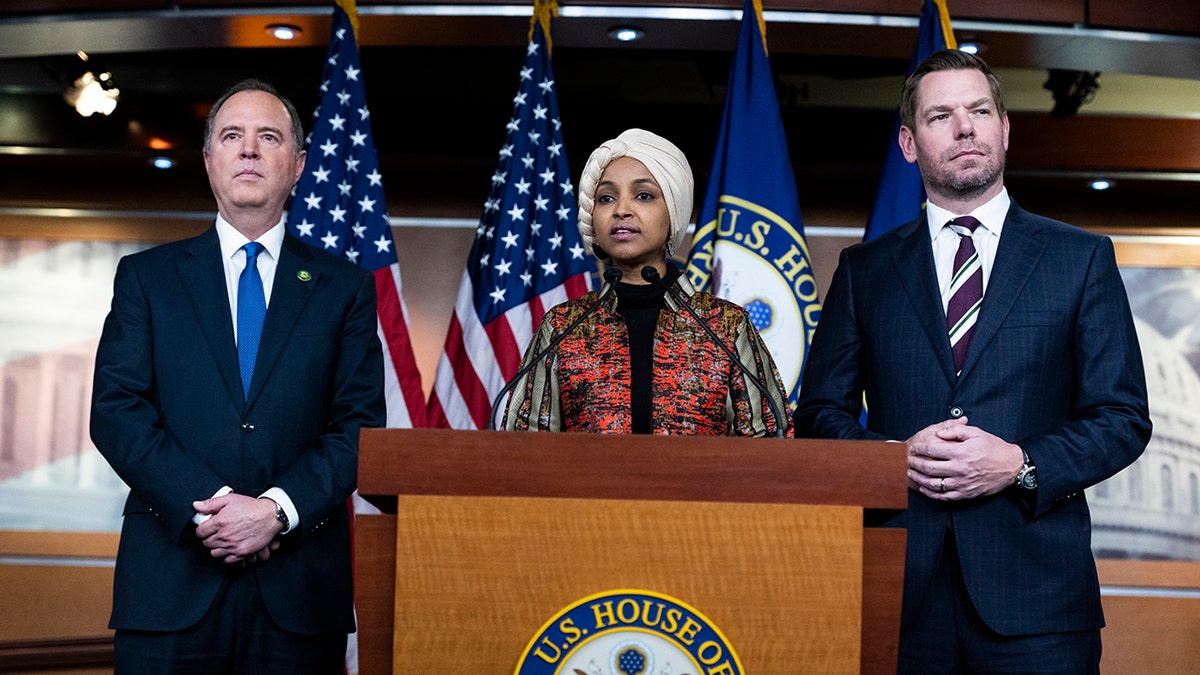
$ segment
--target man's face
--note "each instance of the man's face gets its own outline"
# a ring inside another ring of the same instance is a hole
[[[919,83],[913,128],[901,127],[899,142],[907,161],[917,163],[929,193],[953,201],[972,200],[999,191],[1005,166],[1005,154],[1008,148],[1009,124],[1007,116],[999,113],[986,78],[982,72],[973,69],[930,72]]]
[[[273,95],[259,91],[242,91],[228,98],[214,117],[210,145],[205,149],[204,158],[211,188],[221,214],[234,223],[239,212],[264,209],[281,213],[285,202],[303,170],[305,151],[296,152],[288,113],[283,103]]]

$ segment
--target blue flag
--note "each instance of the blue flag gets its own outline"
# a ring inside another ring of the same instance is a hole
[[[918,167],[905,159],[897,142],[900,125],[900,118],[897,112],[875,202],[864,235],[864,240],[870,240],[900,225],[917,218],[923,211],[926,196]],[[919,37],[907,73],[911,74],[920,62],[935,52],[956,46],[944,0],[924,0],[919,22]]]
[[[801,374],[812,333],[821,314],[818,292],[804,235],[795,180],[766,51],[761,5],[754,0],[746,0],[738,43],[732,67],[721,126],[702,210],[699,214],[687,274],[694,286],[742,305],[769,348],[794,406],[798,395]]]

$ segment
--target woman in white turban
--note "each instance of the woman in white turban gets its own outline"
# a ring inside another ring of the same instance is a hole
[[[561,335],[561,342],[517,385],[505,411],[504,428],[529,431],[549,430],[630,433],[771,436],[787,424],[786,394],[771,356],[742,307],[696,290],[668,259],[682,246],[692,214],[694,179],[686,156],[671,142],[646,130],[630,129],[592,151],[579,182],[579,229],[586,246],[607,267],[604,288],[550,309],[525,354],[523,367]],[[682,304],[686,303],[738,358],[736,362]],[[765,387],[750,380],[738,362]]]

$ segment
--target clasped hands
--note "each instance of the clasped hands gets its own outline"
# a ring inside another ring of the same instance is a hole
[[[995,494],[1012,485],[1016,475],[1024,463],[1021,448],[977,427],[970,426],[966,417],[944,421],[928,426],[907,440],[909,487],[930,498],[941,501],[957,501]]]
[[[280,545],[277,535],[282,531],[284,525],[275,518],[276,504],[272,499],[262,499],[232,493],[192,503],[197,513],[209,515],[208,519],[196,527],[196,535],[209,550],[211,555],[226,564],[243,566],[247,564],[265,562]]]

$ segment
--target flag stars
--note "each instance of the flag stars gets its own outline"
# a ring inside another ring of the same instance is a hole
[[[533,69],[528,67],[523,67],[520,72],[520,80],[523,81],[532,80]]]
[[[499,155],[500,159],[506,159],[512,157],[513,153],[513,146],[510,144],[505,144],[501,149]]]
[[[507,172],[497,170],[493,175],[491,180],[494,185],[502,185],[506,183]]]
[[[527,134],[532,145],[538,145],[540,141],[541,134],[535,131],[531,131]]]
[[[499,276],[504,276],[510,274],[511,270],[512,262],[506,260],[497,264],[495,268],[496,271]]]
[[[510,232],[500,239],[505,243],[505,249],[511,248],[518,245],[519,236],[513,231],[508,231]]]
[[[300,236],[305,237],[311,237],[313,228],[314,228],[315,224],[310,222],[306,219],[297,226]]]
[[[352,229],[353,234],[356,239],[361,239],[365,238],[366,226],[360,223],[356,223],[351,229]]]
[[[344,180],[337,186],[342,196],[350,196],[352,189],[352,185]]]
[[[562,148],[562,143],[553,143],[547,147],[551,157],[557,157],[560,155]]]
[[[360,255],[360,251],[352,249],[348,249],[345,253],[348,260],[353,263],[358,265],[358,259]]]
[[[332,142],[331,140],[327,139],[325,143],[320,146],[320,148],[323,152],[323,156],[327,157],[329,156],[333,156],[336,152],[338,144]]]
[[[345,119],[339,115],[335,115],[334,117],[329,119],[331,125],[331,129],[336,130],[345,131]]]
[[[360,121],[366,121],[370,116],[368,106],[364,105],[356,110],[360,115]]]
[[[538,53],[539,49],[539,44],[533,41],[530,41],[527,47],[527,56],[534,55]]]
[[[352,66],[348,66],[344,71],[346,78],[351,81],[358,81],[358,76],[361,70],[356,68]]]
[[[306,204],[308,209],[319,209],[322,197],[316,195],[313,191],[309,196],[304,198]]]
[[[520,120],[517,118],[512,118],[506,125],[506,129],[511,132],[515,132],[519,130],[520,126]]]
[[[489,295],[493,300],[493,304],[497,304],[503,302],[506,294],[506,289],[502,287],[496,287]]]
[[[331,231],[327,231],[326,235],[321,238],[322,243],[323,242],[326,249],[335,249],[337,246],[338,236],[333,234]]]
[[[519,277],[525,287],[532,287],[532,274],[527,271],[519,275]]]
[[[575,243],[569,250],[571,254],[573,259],[577,259],[582,260],[584,257],[584,249],[579,243]]]
[[[513,97],[513,102],[515,106],[524,106],[527,102],[527,98],[528,94],[524,92],[519,92]]]
[[[557,271],[558,263],[554,261],[548,259],[546,263],[539,265],[547,277],[552,276],[557,276]]]
[[[392,241],[385,232],[378,239],[373,242],[376,247],[376,253],[390,253]]]
[[[530,194],[530,188],[532,184],[523,179],[514,185],[518,189],[518,194]]]
[[[520,159],[524,165],[525,169],[533,169],[537,160],[529,153],[526,153],[526,155]]]
[[[373,169],[371,173],[367,175],[369,182],[369,186],[382,186],[382,177],[378,169]]]
[[[336,94],[339,100],[340,105],[345,106],[349,105],[351,99],[351,95],[344,88],[342,91]]]
[[[563,237],[562,233],[556,233],[555,236],[548,239],[551,245],[551,251],[556,250],[562,245]]]
[[[373,200],[368,197],[365,197],[357,202],[362,212],[374,212],[374,206],[377,200]]]
[[[524,211],[526,210],[515,205],[507,211],[507,213],[513,221],[524,221]]]
[[[564,205],[555,211],[556,217],[561,221],[570,219],[571,211],[568,205]]]
[[[357,131],[351,135],[352,145],[353,146],[365,147],[365,142],[368,137],[366,134]]]
[[[352,157],[349,157],[345,160],[347,172],[357,172],[358,168],[359,160]]]
[[[320,183],[327,182],[330,174],[329,170],[322,167],[319,167],[312,172],[312,174],[315,179],[316,183]]]
[[[548,109],[544,107],[539,104],[539,105],[535,107],[533,111],[534,113],[535,119],[547,119],[547,115]]]
[[[334,223],[335,222],[345,222],[345,216],[347,211],[338,206],[328,212]]]
[[[549,199],[540,196],[540,195],[535,197],[534,202],[535,211],[548,211],[548,205]]]
[[[550,94],[554,87],[554,81],[549,79],[550,78],[546,78],[541,82],[537,85],[542,91],[544,96]]]
[[[539,175],[542,179],[542,184],[545,185],[549,184],[553,182],[555,178],[555,172],[551,169],[548,168]]]

